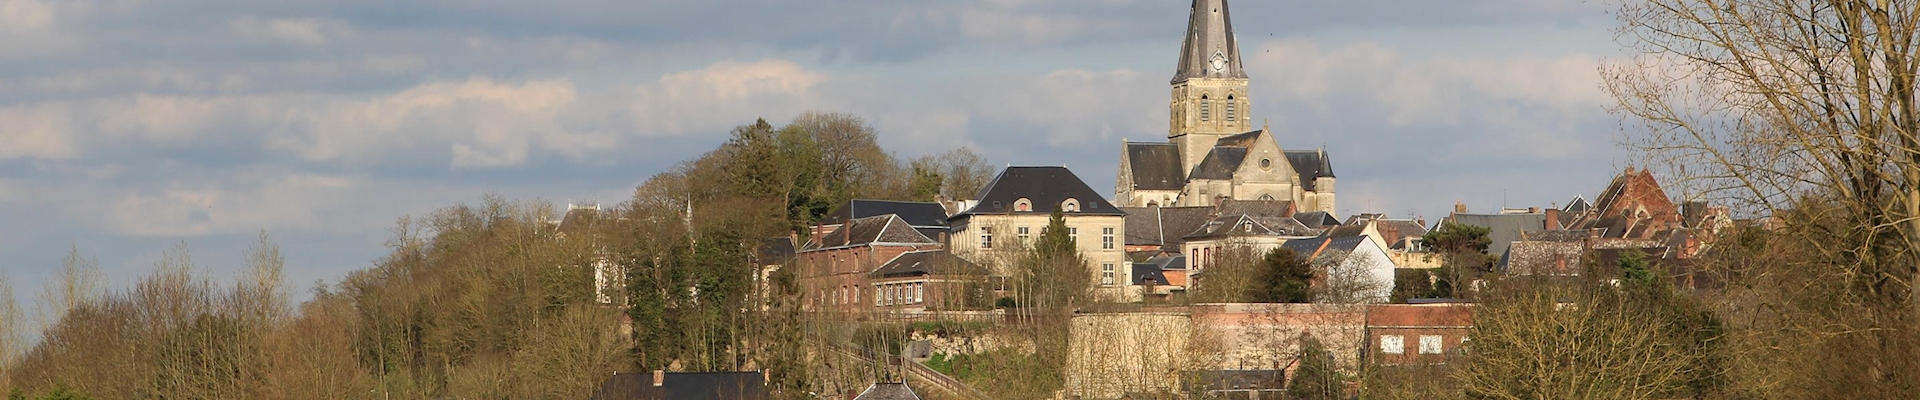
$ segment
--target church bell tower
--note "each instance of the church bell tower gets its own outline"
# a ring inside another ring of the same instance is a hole
[[[1194,0],[1176,74],[1171,81],[1170,123],[1169,140],[1178,146],[1182,154],[1183,172],[1189,171],[1208,154],[1221,137],[1252,131],[1248,109],[1248,78],[1243,69],[1237,44],[1232,30],[1227,0]]]

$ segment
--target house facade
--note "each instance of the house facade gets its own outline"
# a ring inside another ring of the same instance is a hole
[[[870,310],[876,295],[875,288],[871,281],[871,274],[886,263],[905,253],[941,249],[942,245],[926,237],[897,215],[886,215],[853,219],[804,246],[795,256],[796,277],[806,297],[805,306],[809,311],[832,312],[857,312]]]
[[[1140,298],[1138,290],[1130,288],[1131,266],[1125,252],[1125,213],[1091,188],[1065,167],[1038,167],[1016,166],[1007,168],[985,187],[972,207],[951,217],[948,222],[951,233],[948,242],[953,253],[987,268],[992,275],[1001,277],[1016,276],[1014,260],[1047,228],[1053,211],[1061,211],[1066,225],[1083,259],[1087,262],[1097,294],[1114,301],[1134,301]]]

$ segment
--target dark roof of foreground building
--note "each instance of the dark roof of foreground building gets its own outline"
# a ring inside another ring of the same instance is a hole
[[[1332,237],[1322,237],[1287,240],[1280,246],[1293,250],[1298,258],[1305,260],[1309,260],[1331,251],[1352,252],[1368,240],[1366,236]]]
[[[793,238],[784,236],[763,239],[757,248],[755,254],[757,262],[763,265],[778,264],[784,263],[795,255],[796,249]]]
[[[879,243],[931,244],[936,242],[922,234],[896,215],[888,214],[879,216],[854,219],[847,223],[843,224],[832,232],[820,238],[818,242],[808,244],[808,250],[816,249],[855,246]]]
[[[1146,190],[1181,190],[1185,183],[1184,173],[1181,169],[1181,160],[1178,147],[1171,143],[1156,143],[1126,143],[1127,160],[1135,189]]]
[[[654,372],[637,373],[617,373],[604,382],[590,399],[595,400],[764,400],[770,398],[761,372],[664,373],[662,385],[654,386]]]
[[[1232,29],[1230,14],[1226,0],[1194,0],[1190,10],[1190,18],[1175,75],[1169,83],[1177,83],[1196,78],[1248,78],[1241,64],[1239,48]],[[1215,71],[1209,66],[1216,52],[1225,59],[1226,63],[1224,70]]]
[[[954,217],[983,214],[1048,214],[1061,207],[1064,200],[1073,199],[1079,203],[1079,211],[1066,213],[1070,215],[1094,215],[1121,216],[1125,214],[1065,167],[1017,166],[1007,168],[981,190],[977,204],[971,209],[955,215]],[[1016,211],[1015,206],[1018,199],[1029,199],[1032,206],[1030,210]]]
[[[1294,218],[1305,226],[1315,229],[1326,229],[1339,226],[1341,222],[1329,212],[1325,211],[1312,211],[1294,214]]]
[[[1159,267],[1154,264],[1148,263],[1133,263],[1132,276],[1129,282],[1133,285],[1146,285],[1149,280],[1156,285],[1167,285],[1168,281],[1163,272]]]
[[[872,278],[887,278],[932,275],[984,275],[987,271],[976,264],[955,256],[944,250],[928,250],[902,253],[869,274]]]
[[[1134,207],[1122,208],[1127,214],[1125,220],[1126,236],[1125,244],[1140,246],[1161,246],[1163,250],[1176,252],[1183,242],[1182,237],[1204,225],[1211,219],[1213,207],[1199,206],[1195,207]]]
[[[822,217],[820,223],[824,225],[841,224],[848,220],[894,214],[916,228],[942,228],[946,226],[947,215],[945,209],[938,203],[859,199],[854,199]]]
[[[872,385],[862,393],[857,396],[854,400],[921,400],[921,397],[915,393],[906,383],[877,383]]]
[[[1285,155],[1299,177],[1302,189],[1308,191],[1315,191],[1315,178],[1320,177],[1335,177],[1329,158],[1324,150],[1286,150]]]

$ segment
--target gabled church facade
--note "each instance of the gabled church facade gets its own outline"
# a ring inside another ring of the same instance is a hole
[[[1331,164],[1324,150],[1284,150],[1267,127],[1253,130],[1249,110],[1248,76],[1243,70],[1226,0],[1194,0],[1187,32],[1172,85],[1168,142],[1123,143],[1115,200],[1128,207],[1177,206],[1211,206],[1223,200],[1291,200],[1299,212],[1323,211],[1336,213],[1335,182]]]

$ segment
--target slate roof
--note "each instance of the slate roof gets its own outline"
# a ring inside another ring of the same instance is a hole
[[[854,398],[854,400],[922,400],[906,383],[876,383]]]
[[[1315,177],[1335,177],[1329,158],[1324,150],[1286,150],[1285,155],[1291,165],[1299,176],[1302,188],[1307,191],[1315,191]]]
[[[755,254],[757,262],[763,265],[782,264],[791,259],[796,253],[796,247],[792,238],[783,236],[763,239],[757,248]]]
[[[875,243],[899,243],[932,244],[936,242],[914,229],[898,216],[893,214],[854,219],[824,236],[817,242],[809,244],[808,249],[815,249],[865,245]]]
[[[956,214],[953,218],[967,215],[1015,213],[1014,204],[1017,199],[1026,198],[1032,202],[1032,210],[1021,214],[1049,214],[1060,207],[1064,200],[1071,198],[1079,200],[1081,211],[1068,214],[1121,216],[1125,214],[1065,167],[1016,166],[1007,168],[991,182],[982,189],[977,204],[972,209]]]
[[[1232,179],[1235,172],[1239,169],[1247,154],[1248,149],[1243,147],[1215,146],[1202,161],[1193,168],[1189,175],[1189,179],[1210,179],[1221,180]]]
[[[1248,78],[1242,67],[1237,40],[1233,34],[1229,10],[1225,0],[1194,0],[1190,10],[1190,18],[1175,75],[1169,83],[1178,83],[1194,78]],[[1211,58],[1217,50],[1227,58],[1227,66],[1223,71],[1215,72],[1209,65]]]
[[[666,373],[663,386],[653,386],[653,376],[651,372],[635,373],[616,373],[603,383],[590,399],[595,400],[764,400],[770,397],[765,385],[765,377],[759,372]]]
[[[1508,214],[1472,214],[1456,213],[1449,216],[1443,224],[1448,222],[1488,228],[1491,242],[1488,247],[1488,254],[1503,254],[1512,242],[1519,240],[1521,233],[1528,230],[1540,230],[1545,228],[1545,215],[1538,213]]]
[[[1214,146],[1224,146],[1245,148],[1251,146],[1255,139],[1266,132],[1263,130],[1256,130],[1224,137],[1217,140]]]
[[[1222,214],[1211,219],[1194,231],[1182,238],[1189,240],[1228,236],[1316,236],[1320,231],[1304,226],[1290,217],[1266,216],[1256,216],[1245,214]]]
[[[820,223],[824,225],[842,224],[849,220],[893,214],[897,215],[915,228],[934,228],[945,229],[947,217],[945,209],[938,203],[859,199],[854,199],[822,217]]]
[[[987,271],[978,265],[955,256],[944,250],[927,250],[902,253],[869,274],[873,278],[886,278],[931,275],[937,273],[941,275],[984,275]]]
[[[1376,230],[1381,234],[1383,239],[1389,244],[1389,248],[1395,250],[1404,250],[1407,244],[1407,237],[1417,238],[1422,237],[1427,233],[1427,229],[1416,221],[1406,220],[1383,219],[1376,221]]]
[[[1129,282],[1132,285],[1145,285],[1150,278],[1156,285],[1167,285],[1168,281],[1163,272],[1164,271],[1154,264],[1148,263],[1133,263],[1132,276]]]
[[[1152,265],[1157,269],[1162,271],[1183,270],[1187,269],[1185,255],[1176,254],[1174,255],[1163,255],[1154,257],[1147,260],[1144,264]]]
[[[1339,251],[1352,252],[1368,239],[1364,236],[1350,236],[1348,237],[1322,237],[1286,240],[1281,246],[1295,251],[1297,257],[1303,260],[1310,260],[1329,251]]]
[[[1217,208],[1217,213],[1221,215],[1240,214],[1262,217],[1291,217],[1294,213],[1294,204],[1287,200],[1229,200],[1222,201]]]
[[[1339,220],[1330,213],[1325,211],[1313,211],[1311,212],[1297,213],[1292,217],[1307,227],[1315,229],[1324,229],[1339,226],[1340,224]]]
[[[1177,145],[1170,143],[1126,143],[1125,148],[1134,188],[1142,190],[1179,190],[1184,189],[1185,179],[1181,164],[1181,155]]]

